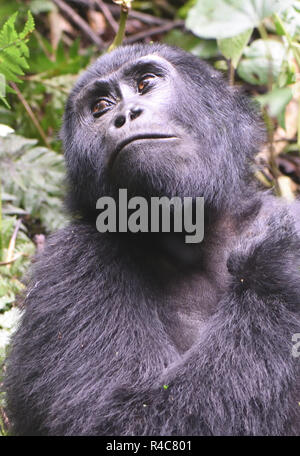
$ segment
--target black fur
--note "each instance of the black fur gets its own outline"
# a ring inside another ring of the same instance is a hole
[[[34,265],[23,319],[14,341],[7,365],[6,386],[8,401],[7,410],[16,435],[293,435],[299,433],[299,359],[292,357],[292,335],[300,331],[299,304],[300,289],[299,204],[289,205],[258,190],[252,177],[251,162],[263,139],[263,131],[253,106],[238,92],[228,87],[219,74],[195,57],[180,50],[161,45],[137,45],[118,49],[100,58],[78,81],[69,98],[62,131],[70,186],[69,209],[77,216],[70,225],[50,237],[45,250]],[[119,187],[126,187],[132,195],[205,196],[205,239],[200,245],[185,245],[180,237],[160,233],[156,235],[99,234],[95,226],[95,203],[101,195],[113,195]],[[142,112],[139,118],[114,131],[115,113],[126,113],[126,100],[117,84],[123,80],[122,71],[147,54],[160,56],[171,64],[166,76],[160,79],[152,94],[135,95],[132,80],[128,83],[132,99]],[[111,168],[110,159],[122,134],[128,130],[139,131],[146,126],[179,131],[182,139],[178,149],[162,145],[159,155],[152,145],[129,148],[127,153],[117,157]],[[123,102],[95,121],[90,112],[91,95],[85,88],[98,77],[108,77]]]

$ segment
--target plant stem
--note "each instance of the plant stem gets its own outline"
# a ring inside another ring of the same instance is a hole
[[[270,157],[269,161],[271,170],[274,178],[274,183],[275,191],[278,196],[282,196],[278,182],[278,177],[281,175],[276,164],[274,144],[274,123],[267,110],[267,108],[263,108],[262,112],[263,116],[267,129],[269,147]],[[270,64],[268,74],[268,92],[272,91],[273,82],[272,61],[272,56],[269,45],[268,40],[268,35],[266,30],[262,22],[258,25],[258,29],[262,39],[264,40],[266,47],[267,56]]]
[[[25,99],[19,89],[15,83],[11,82],[10,84],[13,89],[15,90],[16,94],[20,101],[23,105],[26,111],[33,123],[37,129],[46,146],[46,147],[50,148],[50,145],[44,132],[30,106]]]
[[[108,51],[109,52],[113,51],[116,48],[122,44],[124,38],[125,32],[126,23],[128,15],[129,9],[127,6],[122,5],[118,31],[111,45],[109,46]]]
[[[258,25],[258,29],[262,39],[264,40],[266,46],[266,50],[268,61],[269,59],[268,78],[268,91],[271,91],[272,89],[273,82],[272,63],[272,56],[269,45],[268,40],[268,35],[263,23],[261,23]]]
[[[15,248],[17,237],[22,221],[22,219],[18,219],[15,226],[14,231],[10,240],[6,256],[5,262],[7,263],[7,267],[10,268],[10,265],[13,259],[13,255]]]
[[[229,82],[230,86],[233,86],[235,81],[235,71],[234,67],[232,63],[232,61],[230,58],[229,63]]]
[[[274,143],[274,126],[272,118],[269,115],[266,108],[263,108],[262,111],[263,116],[267,129],[268,141],[269,145],[270,157],[269,162],[272,174],[274,179],[274,183],[275,191],[278,196],[281,196],[281,193],[280,188],[278,182],[278,178],[280,175],[280,173],[276,164],[275,156]]]

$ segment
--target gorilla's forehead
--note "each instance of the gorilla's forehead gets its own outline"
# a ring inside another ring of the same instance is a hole
[[[174,71],[175,69],[171,63],[163,57],[157,54],[147,54],[147,55],[126,63],[121,66],[118,71],[121,75],[126,75],[132,70],[140,67],[141,68],[146,66],[144,65],[151,65],[151,64],[160,66],[160,67],[169,69],[167,70],[170,71]]]
[[[139,62],[152,61],[162,65],[171,71],[175,71],[175,67],[172,63],[172,57],[175,59],[184,52],[181,50],[164,45],[157,44],[153,45],[138,45],[121,47],[110,53],[105,54],[96,60],[77,81],[72,94],[75,95],[85,86],[95,79],[108,77],[114,73],[122,74],[134,64]]]
[[[154,54],[151,54],[144,56],[125,63],[115,70],[109,73],[104,74],[101,72],[96,75],[91,75],[91,79],[87,84],[88,87],[100,81],[107,81],[112,80],[120,82],[120,81],[125,79],[127,80],[131,78],[143,74],[148,73],[152,73],[160,74],[165,76],[167,74],[172,75],[176,70],[171,63],[164,58],[158,55]]]
[[[170,49],[168,46],[160,45],[135,45],[133,46],[126,46],[118,48],[114,51],[110,53],[105,54],[99,57],[95,62],[89,69],[90,72],[95,73],[102,75],[106,75],[116,71],[122,67],[142,58],[149,56],[154,56],[154,58],[161,58],[169,62],[170,53]],[[172,49],[176,54],[180,52],[179,49]]]

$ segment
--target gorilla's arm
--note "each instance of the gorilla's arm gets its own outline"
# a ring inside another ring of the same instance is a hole
[[[121,428],[123,434],[178,435],[231,435],[275,435],[298,434],[300,430],[298,397],[299,379],[299,360],[292,357],[292,334],[299,332],[299,273],[300,259],[299,238],[293,227],[292,219],[282,214],[276,214],[272,220],[260,219],[242,238],[240,244],[230,255],[227,263],[231,276],[231,283],[226,294],[219,303],[217,313],[207,322],[198,342],[180,361],[176,361],[158,379],[152,378],[146,387],[136,386],[116,389],[103,410],[99,410],[95,430],[104,434],[117,434]]]
[[[291,357],[292,335],[299,332],[299,239],[288,217],[276,217],[267,224],[265,219],[261,220],[242,236],[240,243],[229,256],[228,268],[231,274],[231,285],[218,304],[217,312],[202,326],[198,342],[181,357],[167,335],[161,320],[162,302],[157,302],[151,286],[148,291],[142,270],[140,277],[135,265],[92,227],[85,225],[72,225],[53,236],[35,268],[32,284],[27,296],[24,320],[15,338],[6,376],[6,387],[8,394],[8,408],[16,434],[90,434],[178,435],[191,434],[283,434],[299,432],[299,408],[295,382],[298,378],[299,360]]]
[[[157,316],[157,309],[148,305],[136,270],[131,271],[131,261],[121,256],[119,251],[92,227],[84,224],[73,224],[49,238],[45,249],[33,268],[32,279],[25,302],[26,308],[22,323],[14,338],[12,350],[8,362],[6,380],[8,411],[13,427],[13,433],[18,435],[57,434],[92,434],[93,414],[102,409],[104,397],[117,385],[126,384],[132,385],[148,377],[150,372],[157,375],[178,356]]]

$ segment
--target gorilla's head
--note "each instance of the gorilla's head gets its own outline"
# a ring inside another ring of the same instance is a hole
[[[127,188],[130,195],[151,196],[204,196],[206,203],[218,209],[233,204],[236,197],[241,194],[248,184],[251,168],[249,164],[263,139],[262,129],[254,109],[247,100],[223,81],[222,76],[196,57],[181,50],[164,45],[153,44],[122,47],[101,57],[79,78],[67,102],[62,132],[73,206],[83,213],[94,211],[97,199],[104,195],[112,195],[120,188]]]

